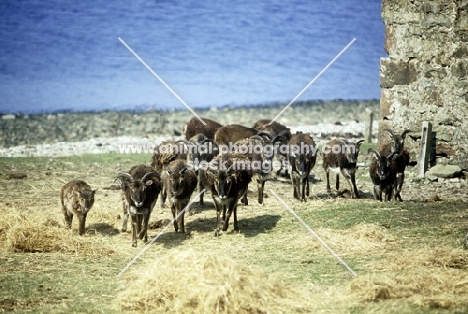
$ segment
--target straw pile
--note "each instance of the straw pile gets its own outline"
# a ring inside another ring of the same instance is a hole
[[[211,254],[196,253],[191,251],[173,251],[167,256],[147,266],[148,271],[142,274],[138,279],[119,295],[120,310],[128,310],[159,313],[163,312],[178,313],[301,313],[306,312],[310,305],[305,297],[301,297],[302,292],[282,283],[277,279],[271,277],[262,272],[255,271],[244,265],[240,265],[229,257]]]
[[[356,254],[360,255],[368,253],[374,253],[383,251],[395,245],[397,240],[387,232],[386,228],[372,224],[362,223],[348,229],[339,230],[335,229],[319,229],[318,233],[329,246],[341,254]]]
[[[456,248],[440,247],[438,248],[424,248],[417,251],[397,254],[387,257],[385,265],[375,265],[386,272],[365,275],[354,279],[349,286],[351,294],[360,301],[375,301],[393,299],[408,299],[416,305],[450,309],[461,308],[468,308],[468,271],[468,252]]]
[[[21,213],[15,210],[5,210],[3,218],[0,222],[0,249],[12,252],[50,252],[69,253],[83,255],[108,255],[116,253],[105,240],[103,237],[78,236],[74,230],[69,230],[56,220],[41,213],[33,212]]]

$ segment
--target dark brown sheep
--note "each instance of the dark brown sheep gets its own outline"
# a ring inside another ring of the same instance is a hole
[[[408,150],[404,148],[404,146],[406,135],[411,130],[404,130],[401,135],[397,135],[390,129],[383,129],[389,133],[391,137],[391,142],[384,144],[380,150],[384,152],[388,155],[391,153],[395,153],[393,158],[393,162],[395,163],[396,178],[394,186],[393,197],[396,200],[402,201],[401,195],[400,195],[404,181],[405,174],[404,174],[406,167],[409,163],[410,156]]]
[[[129,172],[124,172],[116,174],[116,180],[120,180],[121,184],[124,218],[122,232],[127,230],[128,215],[130,214],[132,223],[132,246],[137,247],[137,237],[147,243],[147,232],[148,224],[152,210],[156,202],[161,189],[161,181],[159,173],[154,170],[150,167],[143,164],[137,166],[132,167]]]
[[[309,184],[309,180],[310,173],[316,162],[316,145],[313,139],[309,134],[298,132],[292,136],[288,144],[289,147],[288,152],[289,170],[293,187],[293,197],[302,201],[306,201],[306,197],[308,197],[310,192]]]
[[[232,125],[227,125],[220,128],[216,131],[214,138],[215,143],[221,148],[221,145],[226,145],[233,144],[238,141],[246,138],[250,138],[252,136],[257,134],[258,130],[240,125],[236,124],[230,124]],[[220,150],[220,153],[226,153],[222,150]]]
[[[325,144],[322,150],[323,158],[323,167],[326,173],[327,187],[327,192],[330,193],[331,191],[330,185],[329,172],[332,171],[336,174],[336,190],[339,191],[339,174],[341,173],[346,179],[350,187],[352,198],[359,198],[359,193],[356,184],[355,176],[357,168],[357,160],[359,153],[359,148],[363,141],[363,139],[355,143],[337,139],[335,139]]]
[[[267,140],[257,135],[250,138],[241,140],[235,143],[236,152],[243,155],[249,159],[251,172],[252,172],[253,178],[257,185],[258,197],[258,203],[263,205],[264,186],[271,173],[273,164],[272,160],[274,156],[274,146]],[[244,205],[248,205],[247,192],[244,196],[242,201]],[[269,150],[266,146],[269,145]]]
[[[287,145],[291,138],[292,134],[289,128],[283,125],[276,121],[270,122],[273,120],[267,119],[263,119],[256,121],[253,127],[260,131],[267,131],[272,133],[276,137],[269,140],[274,144],[278,143],[281,145]],[[278,161],[281,166],[277,171],[276,175],[280,175],[282,169],[284,168],[286,177],[290,176],[288,175],[287,159],[287,154],[282,153],[277,148],[274,158]]]
[[[251,171],[247,169],[246,165],[250,163],[249,159],[242,155],[234,153],[227,153],[213,159],[206,171],[206,176],[209,183],[211,192],[217,213],[217,219],[215,232],[215,236],[219,236],[219,228],[222,221],[222,231],[227,231],[231,214],[234,214],[234,231],[239,231],[237,219],[237,207],[239,199],[245,194],[252,177]],[[222,220],[219,219],[222,213]]]
[[[61,189],[60,198],[65,221],[68,228],[71,228],[73,217],[75,215],[77,216],[79,223],[79,235],[83,235],[85,232],[85,224],[87,215],[94,203],[94,197],[96,190],[92,190],[90,186],[85,182],[81,180],[73,180],[64,185]]]
[[[380,152],[375,149],[371,148],[367,151],[370,153],[374,153],[375,157],[372,161],[369,168],[369,173],[371,178],[374,185],[373,194],[376,200],[382,201],[382,194],[385,193],[385,200],[389,202],[392,198],[396,176],[395,165],[393,161],[393,157],[395,156],[395,153],[385,154],[387,153],[382,151]]]
[[[176,159],[187,160],[186,145],[185,141],[164,141],[154,148],[154,152],[152,158],[152,162],[151,167],[159,173],[163,173],[169,163]],[[161,195],[161,207],[165,207],[165,203],[167,195],[164,184],[162,184]]]
[[[188,141],[196,135],[200,133],[204,134],[205,138],[213,139],[216,132],[222,125],[215,121],[205,118],[200,118],[207,124],[205,125],[196,117],[192,117],[185,125],[183,130],[184,138]]]
[[[207,165],[216,155],[217,157],[219,151],[217,146],[212,139],[205,138],[204,134],[200,133],[190,139],[190,142],[187,142],[188,148],[187,159],[187,163],[192,166],[197,174],[198,180],[198,192],[208,188],[208,184],[206,180],[205,171]],[[204,192],[199,197],[199,204],[204,205]]]
[[[179,230],[183,233],[185,232],[184,219],[185,211],[182,212],[190,202],[190,198],[197,185],[197,176],[194,170],[188,168],[186,161],[178,159],[176,159],[168,165],[162,176],[164,184],[169,200],[172,213],[174,219],[177,218],[174,222],[174,228],[177,233]]]

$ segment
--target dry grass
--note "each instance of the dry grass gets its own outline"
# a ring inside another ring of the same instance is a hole
[[[57,220],[37,213],[21,213],[13,211],[7,211],[1,223],[0,228],[2,232],[2,237],[0,243],[2,249],[8,252],[19,252],[28,253],[35,252],[50,253],[52,252],[81,255],[109,255],[115,253],[114,249],[107,245],[103,237],[91,237],[87,236],[79,237],[74,230],[65,229]]]
[[[267,197],[263,206],[256,204],[256,188],[251,185],[248,206],[239,205],[238,215],[241,233],[233,233],[232,226],[218,238],[213,237],[215,212],[209,195],[205,206],[194,206],[194,214],[186,217],[187,234],[177,234],[170,227],[121,278],[116,276],[143,247],[141,241],[137,249],[131,248],[131,233],[120,233],[122,208],[119,191],[104,189],[112,184],[114,173],[145,161],[131,160],[122,163],[107,156],[111,160],[100,163],[70,159],[32,159],[34,164],[15,164],[15,169],[28,174],[28,180],[6,180],[5,176],[0,176],[0,211],[2,215],[0,222],[0,311],[18,310],[53,313],[73,312],[88,313],[113,313],[125,311],[163,313],[267,313],[432,312],[468,310],[466,298],[468,291],[468,251],[461,249],[458,240],[466,234],[467,206],[464,201],[410,202],[381,204],[368,199],[352,200],[336,199],[326,194],[323,181],[312,184],[313,194],[322,193],[325,197],[316,197],[305,203],[293,201],[289,182],[282,180],[267,182],[267,189],[273,189],[339,255],[359,274],[354,279],[273,196]],[[85,236],[77,235],[77,220],[73,222],[72,230],[65,228],[59,204],[59,191],[63,183],[80,177],[98,189],[94,206],[87,219]],[[151,217],[151,224],[161,229],[171,215],[169,208],[161,209],[158,203]],[[160,230],[151,229],[148,237],[154,237]],[[19,189],[24,192],[20,195],[14,193]],[[7,167],[14,168],[8,159]],[[54,175],[46,174],[51,168]]]
[[[413,252],[402,252],[398,254],[392,253],[382,264],[372,263],[376,267],[386,272],[366,274],[355,279],[349,284],[350,293],[355,298],[362,301],[378,301],[394,299],[408,299],[416,305],[435,308],[454,309],[468,306],[468,271],[468,252],[459,248],[441,247],[434,248],[426,247]]]
[[[397,244],[397,239],[388,232],[386,228],[369,223],[361,223],[351,228],[340,230],[324,228],[319,230],[318,232],[330,247],[344,255],[357,255],[381,253],[393,247]]]
[[[164,257],[145,266],[147,271],[131,284],[119,296],[119,303],[122,310],[161,313],[165,312],[184,313],[281,313],[306,312],[310,305],[303,292],[282,282],[277,278],[268,275],[262,271],[253,269],[221,254],[205,254],[192,251],[180,251],[176,250]]]

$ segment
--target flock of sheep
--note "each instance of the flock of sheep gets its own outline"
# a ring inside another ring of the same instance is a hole
[[[205,191],[210,191],[216,209],[217,217],[215,235],[228,229],[230,218],[233,214],[233,229],[238,232],[237,206],[240,199],[243,204],[248,205],[247,193],[249,184],[252,180],[257,184],[258,194],[258,202],[262,205],[264,185],[274,170],[279,175],[281,171],[291,178],[294,198],[305,202],[309,195],[309,175],[316,162],[318,151],[317,145],[309,134],[299,132],[292,134],[289,128],[275,121],[265,119],[257,121],[252,128],[236,124],[224,126],[210,119],[201,119],[197,117],[190,120],[185,126],[183,132],[185,140],[161,142],[155,149],[151,166],[143,165],[134,166],[127,172],[119,172],[114,178],[120,182],[124,215],[122,230],[126,232],[129,214],[132,222],[132,246],[136,247],[138,238],[147,243],[147,232],[150,215],[160,193],[163,207],[167,198],[173,215],[175,232],[184,232],[184,213],[194,192],[198,187],[200,206],[204,203],[203,196]],[[380,150],[369,149],[375,156],[369,168],[371,178],[374,185],[374,198],[382,201],[382,194],[385,193],[385,200],[402,200],[400,194],[404,179],[404,170],[409,161],[409,152],[403,148],[407,129],[400,135],[395,135],[392,130],[386,129],[391,137],[391,142],[383,146]],[[339,191],[339,173],[345,177],[349,185],[352,198],[360,198],[355,179],[359,150],[362,140],[357,142],[335,139],[324,145],[320,152],[323,157],[323,167],[326,173],[327,192],[331,192],[329,176],[331,170],[336,176],[336,190]],[[94,191],[85,181],[75,180],[64,185],[61,190],[61,198],[62,210],[67,226],[71,227],[73,216],[77,215],[79,222],[79,235],[84,234],[86,217],[94,202]]]

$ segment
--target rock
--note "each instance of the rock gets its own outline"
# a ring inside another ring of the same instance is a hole
[[[459,166],[453,165],[437,165],[433,167],[426,173],[426,176],[435,176],[441,178],[451,178],[458,177],[462,175],[462,170]]]
[[[434,175],[430,174],[427,171],[425,174],[425,178],[432,182],[434,182],[438,181],[438,177]]]
[[[11,114],[6,114],[1,116],[2,120],[13,120],[15,119],[15,115]]]

